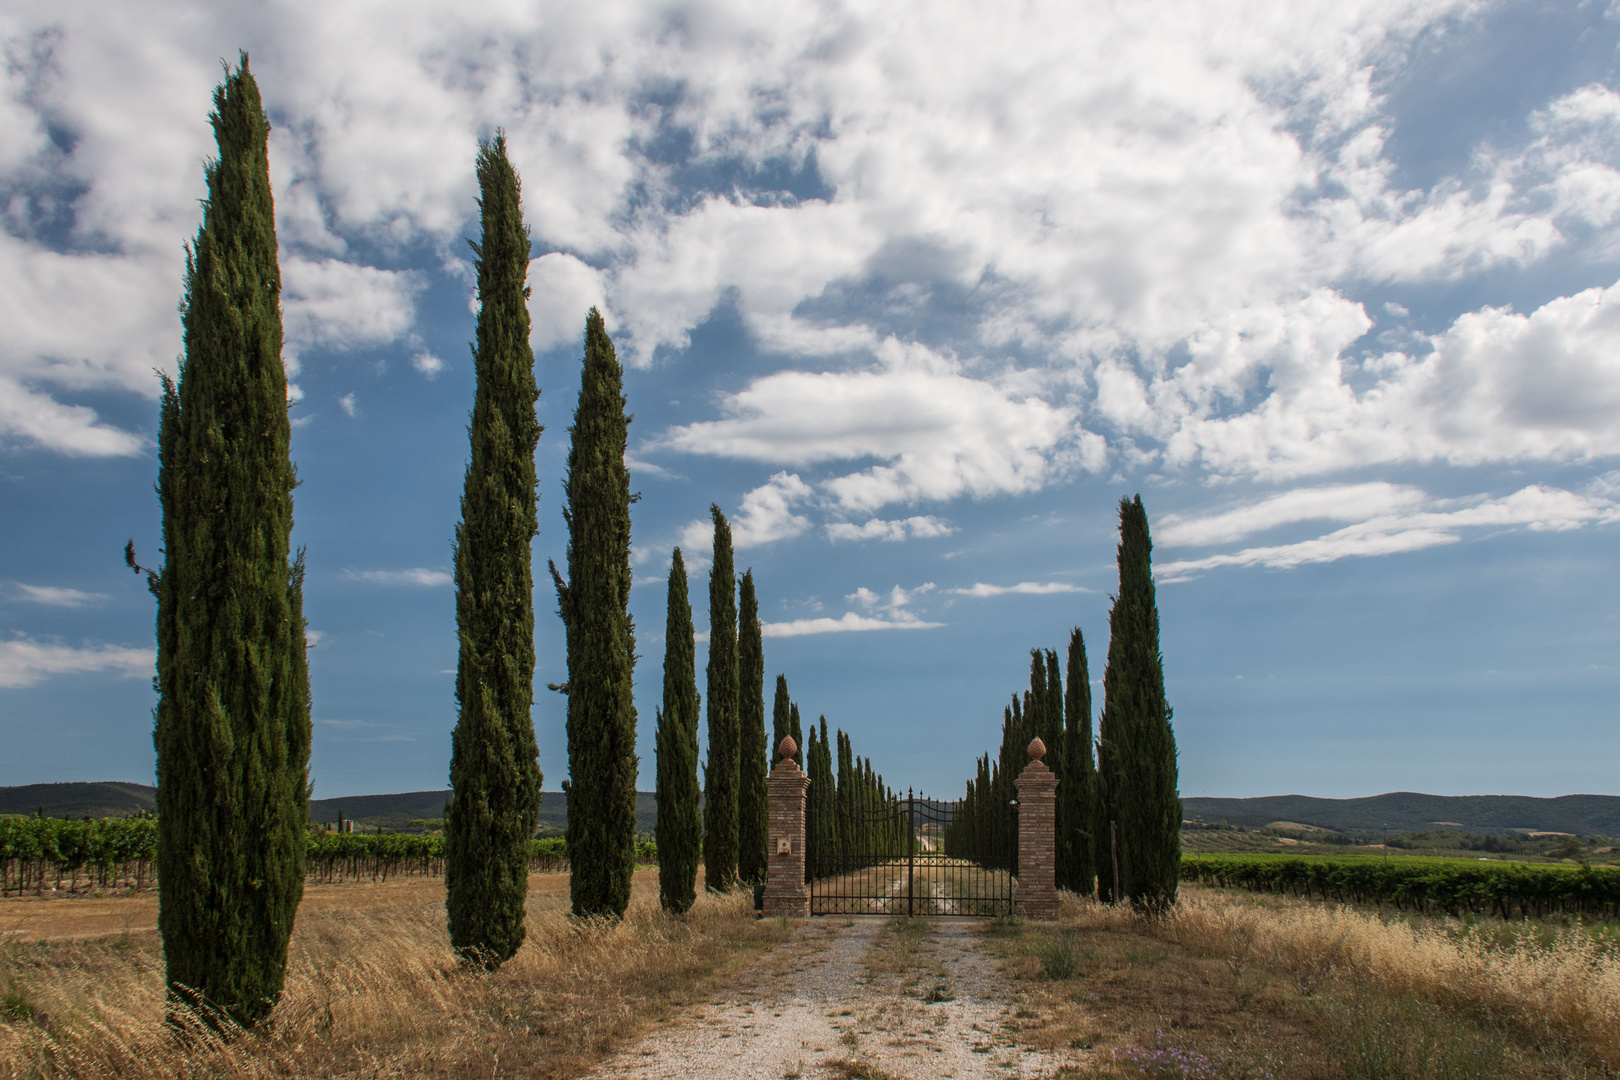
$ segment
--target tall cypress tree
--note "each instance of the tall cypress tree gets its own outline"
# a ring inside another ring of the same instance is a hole
[[[531,542],[537,533],[535,451],[541,431],[535,408],[538,395],[529,340],[526,276],[531,243],[522,221],[519,180],[507,157],[504,135],[499,134],[478,153],[482,238],[475,245],[479,307],[474,354],[477,387],[469,432],[470,452],[454,545],[459,652],[456,685],[458,719],[452,735],[450,778],[453,794],[446,820],[446,903],[450,941],[459,954],[492,969],[511,957],[525,940],[524,910],[533,831],[538,818],[541,780],[531,712],[534,659]]]
[[[269,1014],[283,988],[288,942],[303,889],[311,728],[302,597],[302,555],[289,559],[295,485],[281,348],[278,253],[267,153],[268,125],[245,52],[214,93],[213,125],[219,156],[205,167],[207,190],[202,224],[188,254],[182,315],[184,351],[177,385],[164,378],[159,431],[159,482],[165,564],[147,577],[157,601],[157,703],[154,733],[157,775],[159,915],[170,1000],[190,1006],[211,1023],[256,1024]],[[136,569],[132,542],[125,559]]]
[[[717,892],[733,888],[738,882],[739,689],[738,672],[736,588],[731,530],[718,505],[710,505],[714,525],[713,562],[710,575],[710,635],[707,674],[708,759],[705,768],[705,834],[704,851],[706,887]]]
[[[1066,781],[1058,792],[1062,830],[1060,834],[1060,859],[1066,875],[1059,880],[1059,885],[1086,897],[1095,893],[1097,871],[1095,839],[1096,797],[1096,767],[1093,759],[1091,697],[1088,666],[1083,635],[1077,626],[1071,632],[1067,653],[1067,684],[1064,702],[1065,727],[1062,748]]]
[[[801,727],[801,717],[797,703],[790,703],[790,712],[789,733],[793,739],[797,748],[794,757],[801,770],[805,769],[806,754],[804,739]]]
[[[598,309],[587,313],[584,337],[585,352],[567,466],[565,519],[569,531],[567,583],[550,564],[566,631],[569,771],[567,833],[572,911],[577,915],[622,916],[628,904],[634,861],[636,754],[636,713],[633,699],[634,631],[628,608],[631,585],[629,476],[624,462],[628,425],[623,388],[623,371]]]
[[[660,903],[665,910],[678,914],[689,910],[695,899],[695,880],[701,842],[697,769],[699,708],[695,671],[694,629],[688,594],[688,580],[681,549],[674,549],[668,587],[663,693],[663,708],[658,712],[656,797],[657,805],[656,839],[659,858]]]
[[[778,758],[778,749],[783,738],[792,736],[792,705],[789,695],[785,674],[777,674],[772,714],[773,720],[773,731],[772,740],[769,747],[768,764],[773,768]]]
[[[1117,821],[1120,890],[1137,908],[1157,914],[1175,903],[1178,889],[1182,808],[1177,787],[1177,762],[1170,710],[1165,696],[1148,521],[1139,496],[1120,502],[1119,590],[1110,614],[1110,641],[1104,679],[1105,701],[1101,720],[1105,789],[1112,821]]]
[[[769,755],[764,728],[764,663],[762,633],[754,582],[751,570],[742,575],[740,590],[737,657],[739,685],[738,705],[739,741],[738,835],[738,870],[740,881],[758,883],[764,880],[767,865],[768,809],[765,783]]]

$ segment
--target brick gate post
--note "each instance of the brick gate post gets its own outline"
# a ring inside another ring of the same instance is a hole
[[[1023,917],[1038,920],[1054,920],[1058,913],[1058,901],[1055,877],[1055,796],[1058,780],[1041,759],[1047,751],[1043,741],[1037,737],[1028,745],[1029,763],[1015,781],[1018,792],[1018,869],[1015,912]]]
[[[810,913],[809,889],[805,879],[805,810],[806,792],[811,782],[792,758],[798,748],[790,736],[784,738],[778,748],[779,761],[767,778],[768,804],[768,864],[763,906],[763,914],[807,917]]]

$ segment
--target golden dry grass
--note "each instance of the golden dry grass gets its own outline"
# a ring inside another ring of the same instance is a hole
[[[1493,935],[1442,920],[1387,921],[1375,913],[1285,899],[1264,899],[1186,887],[1173,915],[1156,921],[1065,893],[1057,924],[997,923],[985,935],[1032,1004],[1023,1037],[1034,1046],[1097,1047],[1106,1066],[1076,1075],[1361,1078],[1496,1076],[1566,1078],[1614,1077],[1620,1060],[1620,954],[1576,925],[1546,944],[1530,936],[1503,944]]]
[[[566,875],[531,875],[527,942],[495,976],[467,969],[451,953],[445,931],[442,880],[414,878],[381,884],[310,886],[293,937],[286,990],[268,1030],[224,1042],[201,1037],[183,1043],[166,1027],[160,940],[154,931],[134,929],[98,938],[21,940],[15,934],[0,944],[0,992],[50,1018],[46,1024],[0,1017],[0,1077],[169,1077],[576,1076],[614,1046],[691,1005],[743,959],[785,938],[785,920],[756,920],[746,893],[701,897],[688,917],[670,919],[657,906],[656,870],[637,872],[630,911],[621,923],[569,918]],[[35,915],[36,924],[62,931],[78,901],[61,901],[56,923]]]

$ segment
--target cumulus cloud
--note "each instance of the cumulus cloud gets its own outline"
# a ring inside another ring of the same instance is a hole
[[[827,633],[933,629],[946,624],[923,621],[915,617],[896,619],[864,616],[853,612],[848,612],[839,618],[821,617],[762,624],[762,636],[767,637],[790,637]]]
[[[1164,515],[1154,527],[1154,543],[1163,548],[1229,543],[1274,527],[1315,520],[1360,522],[1378,516],[1412,509],[1428,502],[1428,496],[1419,488],[1382,482],[1349,485],[1332,485],[1291,490],[1251,504],[1207,516]]]
[[[107,645],[73,646],[19,638],[0,642],[0,688],[24,688],[34,686],[55,675],[110,672],[125,678],[150,677],[155,665],[155,649]]]
[[[426,568],[412,568],[399,570],[361,570],[345,569],[342,576],[349,580],[381,585],[399,585],[423,587],[442,587],[452,584],[453,579],[450,573],[442,569]]]
[[[810,528],[809,518],[794,512],[794,508],[810,500],[815,493],[799,476],[784,471],[773,475],[767,483],[746,493],[737,512],[728,516],[734,550],[740,550],[798,536]],[[681,532],[683,555],[690,566],[692,559],[686,552],[701,554],[712,550],[713,524],[711,519],[699,519],[688,524]]]
[[[846,522],[830,522],[824,527],[829,539],[855,541],[876,539],[886,541],[899,541],[911,538],[931,538],[951,535],[957,531],[956,527],[937,516],[914,516],[909,518],[894,520],[872,518],[861,524]]]
[[[725,418],[673,428],[663,439],[664,446],[684,452],[800,466],[876,458],[881,464],[828,479],[820,485],[847,511],[872,511],[888,504],[1023,492],[1038,489],[1058,468],[1057,450],[1072,436],[1073,409],[960,374],[945,359],[895,347],[885,368],[850,372],[783,371],[757,380],[721,403]]]
[[[630,363],[650,364],[726,303],[762,346],[793,356],[800,370],[759,377],[723,401],[722,418],[670,432],[674,448],[790,467],[846,463],[839,476],[806,479],[852,519],[888,505],[1033,491],[1072,470],[1120,464],[1267,477],[1313,476],[1368,462],[1566,460],[1616,453],[1612,330],[1581,292],[1526,315],[1486,308],[1406,353],[1361,358],[1353,348],[1374,324],[1356,296],[1369,283],[1454,282],[1495,269],[1620,251],[1620,95],[1598,84],[1564,94],[1533,112],[1517,145],[1481,146],[1459,174],[1407,191],[1387,144],[1399,121],[1375,87],[1466,0],[1303,0],[1260,18],[1186,0],[1144,6],[1046,5],[1009,12],[967,2],[831,8],[802,2],[751,9],[698,0],[672,25],[665,10],[631,2],[390,10],[388,19],[345,5],[251,13],[184,0],[106,6],[68,0],[12,17],[0,114],[0,185],[9,193],[0,240],[0,436],[81,454],[139,453],[143,443],[71,402],[72,390],[156,392],[150,369],[173,367],[182,242],[195,230],[216,57],[249,47],[274,122],[272,164],[283,242],[289,352],[374,347],[409,335],[422,276],[360,264],[356,252],[449,251],[477,211],[471,165],[479,138],[505,126],[536,242],[531,301],[537,349],[572,340],[590,303],[611,314]],[[960,365],[898,367],[881,356],[888,341],[965,359]],[[852,409],[818,433],[792,398]],[[1525,372],[1545,360],[1546,378],[1524,394]]]
[[[107,599],[107,595],[102,593],[93,593],[65,587],[39,586],[15,582],[16,598],[29,602],[50,606],[70,608],[81,607],[94,602]]]
[[[1393,510],[1313,539],[1165,563],[1156,567],[1156,578],[1163,583],[1182,581],[1216,568],[1258,566],[1281,569],[1348,558],[1396,554],[1460,542],[1467,530],[1569,531],[1590,525],[1620,523],[1620,502],[1534,484],[1502,498],[1481,497],[1470,500],[1426,500],[1427,506],[1415,509],[1404,497]],[[1229,524],[1220,523],[1221,514],[1211,535],[1234,535]],[[1195,525],[1186,521],[1182,527],[1197,536]]]
[[[412,271],[391,271],[330,258],[316,262],[296,257],[282,260],[284,332],[289,354],[289,371],[297,370],[293,357],[312,346],[341,351],[387,344],[406,336],[414,322],[414,297],[426,285],[420,274]]]

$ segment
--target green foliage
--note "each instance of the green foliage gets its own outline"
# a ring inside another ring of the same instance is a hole
[[[705,766],[704,851],[707,889],[726,891],[738,884],[740,727],[738,711],[739,687],[736,588],[732,539],[729,524],[717,504],[710,507],[714,525],[713,563],[710,575],[710,634],[707,672],[708,760]]]
[[[1165,697],[1156,600],[1151,567],[1151,542],[1145,510],[1139,497],[1120,501],[1119,590],[1110,614],[1110,642],[1104,678],[1105,700],[1102,717],[1099,771],[1106,810],[1103,820],[1118,825],[1119,894],[1146,911],[1161,911],[1176,902],[1182,809],[1177,787],[1177,762],[1170,710]],[[1115,896],[1111,857],[1098,858],[1108,885],[1104,895]]]
[[[470,452],[454,545],[459,652],[456,680],[457,722],[453,731],[450,777],[454,798],[446,812],[446,906],[450,941],[459,954],[492,970],[516,953],[523,941],[528,866],[527,846],[539,812],[541,776],[531,714],[534,659],[533,585],[530,544],[538,531],[533,456],[540,434],[525,281],[531,243],[522,220],[519,180],[508,159],[503,134],[481,147],[477,160],[482,229],[481,243],[475,245],[479,307],[474,354],[477,387],[469,432]]]
[[[1620,869],[1428,858],[1383,858],[1375,855],[1311,856],[1188,854],[1181,857],[1180,878],[1207,885],[1359,903],[1386,903],[1427,914],[1495,914],[1504,918],[1542,916],[1555,912],[1612,918],[1620,917]]]
[[[785,675],[777,674],[772,712],[773,720],[773,734],[768,748],[767,761],[768,767],[773,767],[779,758],[779,748],[783,739],[792,736],[797,745],[797,737],[793,732],[793,706],[789,696]]]
[[[702,839],[697,775],[699,704],[695,672],[694,630],[688,591],[688,580],[682,552],[677,546],[673,554],[668,586],[662,707],[657,714],[657,845],[663,855],[659,877],[661,906],[677,915],[690,909],[695,900],[695,880]]]
[[[567,637],[569,782],[567,838],[572,861],[571,898],[574,914],[621,917],[629,904],[635,830],[636,716],[632,693],[634,630],[627,608],[631,589],[629,476],[624,460],[629,422],[623,392],[623,372],[599,311],[593,307],[587,315],[581,387],[573,423],[567,475],[568,583],[551,567]]]
[[[1058,885],[1085,897],[1096,892],[1098,847],[1096,770],[1093,752],[1092,702],[1087,658],[1083,636],[1078,627],[1071,631],[1066,658],[1067,684],[1064,696],[1064,735],[1063,739],[1064,781],[1057,792],[1059,813]]]
[[[203,223],[188,254],[182,315],[184,347],[178,386],[164,379],[159,426],[159,478],[165,566],[148,577],[157,601],[156,753],[161,899],[159,919],[171,1000],[192,1006],[209,1022],[254,1026],[269,1014],[282,990],[289,937],[303,889],[310,738],[309,696],[302,603],[302,558],[289,558],[294,486],[280,318],[278,253],[267,156],[268,125],[245,53],[215,92],[211,120],[220,153],[207,167]]]
[[[764,667],[762,632],[752,571],[747,571],[741,579],[739,609],[737,660],[739,686],[738,703],[739,744],[738,775],[738,874],[741,881],[749,883],[764,882],[767,867],[768,809],[765,781],[769,767],[770,751],[766,744],[763,689]]]
[[[833,867],[840,848],[838,793],[832,766],[832,753],[827,723],[824,714],[820,719],[820,731],[812,725],[807,756],[807,772],[811,782],[807,795],[807,836],[806,873],[809,878],[825,876]]]

